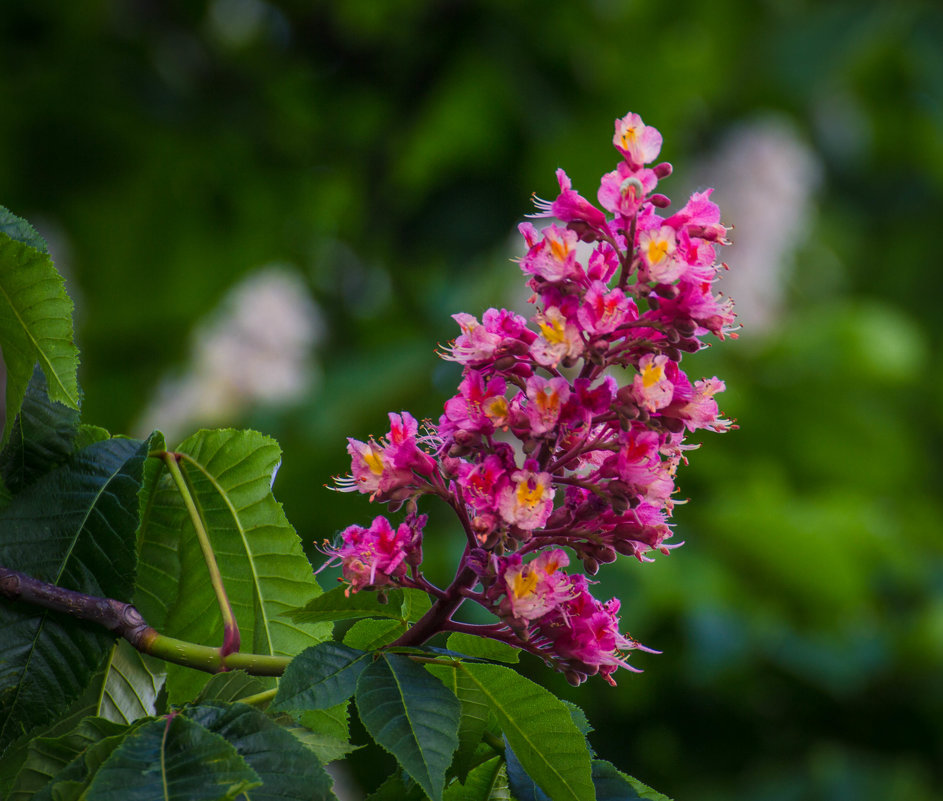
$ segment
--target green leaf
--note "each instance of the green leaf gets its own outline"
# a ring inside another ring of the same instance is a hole
[[[121,639],[115,645],[101,685],[100,703],[96,714],[108,720],[129,724],[140,718],[155,715],[158,695],[165,678],[164,663],[139,652],[125,640]]]
[[[242,670],[236,670],[214,675],[205,685],[196,699],[196,703],[204,703],[216,701],[223,702],[234,702],[246,697],[262,692],[265,688],[264,684],[259,678],[251,676]]]
[[[44,581],[92,595],[129,601],[135,569],[134,534],[138,519],[138,493],[147,444],[131,440],[115,439],[90,445],[19,493],[0,516],[0,563]],[[0,628],[3,632],[3,659],[0,663],[0,749],[23,732],[55,719],[81,692],[115,638],[106,630],[23,604],[0,602]]]
[[[188,708],[184,714],[210,731],[220,735],[233,745],[252,770],[257,773],[263,785],[251,793],[252,801],[318,801],[336,798],[332,790],[332,780],[314,754],[286,731],[268,719],[265,714],[244,704],[227,705],[215,704]]]
[[[375,650],[394,641],[407,630],[407,624],[403,621],[392,619],[363,619],[357,621],[346,633],[343,641],[345,645],[367,651]]]
[[[432,602],[428,594],[420,590],[409,588],[402,588],[403,600],[401,608],[401,616],[404,621],[410,623],[418,621],[431,607]]]
[[[491,706],[487,697],[473,680],[464,672],[452,667],[437,665],[427,665],[426,669],[442,682],[461,702],[461,715],[458,733],[459,744],[451,766],[452,771],[460,780],[464,781],[470,768],[474,765],[477,758],[476,752],[488,724]]]
[[[17,775],[7,801],[28,801],[36,793],[56,778],[72,760],[81,754],[91,745],[104,738],[116,735],[126,731],[127,727],[101,718],[89,717],[79,722],[77,726],[66,734],[55,737],[38,737],[31,741],[21,769]]]
[[[46,242],[31,224],[15,215],[4,206],[0,205],[0,233],[4,233],[13,239],[37,250],[44,254],[48,254],[48,248]]]
[[[395,654],[382,654],[361,673],[357,686],[356,703],[361,720],[368,732],[377,743],[393,754],[405,770],[434,801],[441,799],[446,773],[458,744],[458,730],[461,708],[459,701],[443,684],[406,656]]]
[[[508,644],[489,638],[458,632],[454,632],[448,636],[447,645],[449,649],[458,653],[473,657],[486,659],[508,663],[518,663],[520,655],[520,650]]]
[[[285,615],[297,622],[311,623],[370,617],[389,618],[413,623],[422,614],[416,614],[422,606],[424,598],[428,605],[428,596],[419,590],[398,588],[386,591],[384,597],[375,592],[365,591],[348,594],[348,588],[336,587],[311,600],[302,607],[288,611]]]
[[[398,771],[387,778],[372,794],[367,797],[366,801],[428,801],[428,795],[424,793],[420,785],[412,780],[406,775]]]
[[[78,428],[74,443],[74,449],[78,450],[94,443],[109,439],[111,436],[107,429],[99,426],[88,424],[81,424]],[[149,441],[153,442],[153,438]]]
[[[299,607],[320,591],[300,542],[270,490],[282,454],[274,440],[252,431],[201,431],[181,444],[176,452],[184,455],[180,463],[208,533],[240,629],[242,650],[265,654],[293,656],[331,635],[329,626],[314,627],[293,623],[281,613]],[[222,623],[202,553],[182,498],[165,471],[152,470],[149,475],[140,536],[141,563],[135,597],[137,607],[152,626],[170,636],[210,645],[222,642]],[[173,702],[193,698],[209,677],[191,669],[172,666],[168,671],[168,688]]]
[[[634,778],[619,771],[610,763],[604,760],[596,759],[592,763],[592,774],[597,794],[597,801],[629,801],[633,799],[643,799],[647,801],[672,801],[668,797],[656,791]]]
[[[508,745],[505,750],[506,771],[508,776],[510,788],[516,801],[549,801],[549,797],[526,771],[515,754],[512,748]]]
[[[586,737],[594,730],[582,708],[575,704],[564,699],[559,699],[569,711],[574,723],[581,733]]]
[[[117,640],[106,653],[102,663],[81,694],[60,718],[13,742],[0,760],[0,798],[6,798],[4,794],[31,746],[31,739],[60,737],[78,727],[86,717],[121,724],[156,714],[158,691],[163,682],[163,663],[139,653],[124,640]]]
[[[272,711],[302,711],[310,709],[326,709],[348,699],[355,692],[358,678],[369,662],[371,654],[334,642],[324,642],[307,649],[290,662],[280,682],[277,694],[271,707]]]
[[[47,393],[45,379],[41,370],[37,366],[28,384],[21,408],[14,422],[5,446],[0,453],[0,478],[14,495],[40,476],[63,463],[73,451],[80,416],[78,411],[50,400]]]
[[[0,342],[7,371],[6,406],[3,441],[9,437],[36,362],[40,365],[47,378],[50,398],[75,409],[79,409],[79,393],[77,381],[78,351],[73,341],[72,303],[65,291],[63,281],[46,252],[35,247],[38,238],[28,225],[2,208],[4,228],[0,233]]]
[[[164,663],[139,652],[125,640],[119,639],[114,643],[83,692],[73,704],[61,724],[71,721],[78,721],[85,717],[99,717],[121,724],[129,724],[138,719],[155,715],[158,696],[165,677]]]
[[[459,663],[458,669],[468,675],[487,697],[506,737],[525,770],[554,801],[591,801],[595,798],[591,775],[590,757],[584,737],[575,724],[567,707],[551,693],[506,667],[483,663]]]
[[[293,716],[299,725],[287,729],[304,745],[313,751],[320,761],[325,764],[344,757],[363,746],[355,746],[350,743],[348,702],[346,701],[334,707],[322,710],[310,710]]]
[[[129,735],[96,770],[83,798],[90,801],[230,801],[244,792],[261,784],[259,776],[246,762],[231,743],[181,714],[146,723]]]
[[[455,782],[447,788],[444,794],[444,801],[513,801],[508,781],[507,771],[504,760],[500,755],[495,757],[479,765],[469,772],[466,781],[461,784]]]

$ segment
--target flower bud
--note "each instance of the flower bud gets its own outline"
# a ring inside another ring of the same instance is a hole
[[[572,669],[567,669],[564,673],[566,679],[572,686],[577,687],[586,680],[587,676],[584,674]]]
[[[652,169],[658,179],[662,179],[671,175],[673,171],[672,165],[668,162],[663,162],[654,166]]]
[[[670,199],[666,196],[662,194],[654,194],[649,198],[652,204],[658,208],[667,208],[671,203]]]
[[[667,417],[663,416],[661,419],[662,426],[671,433],[680,433],[684,428],[683,420],[673,417]]]
[[[584,221],[580,220],[573,220],[567,224],[567,228],[577,233],[581,241],[589,243],[598,241],[600,237],[597,231]]]

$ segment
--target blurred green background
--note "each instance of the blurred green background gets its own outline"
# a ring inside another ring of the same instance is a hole
[[[616,690],[596,680],[574,690],[537,663],[529,675],[587,709],[598,753],[679,801],[921,800],[943,798],[943,545],[940,219],[943,214],[943,12],[937,3],[592,0],[588,2],[353,0],[338,2],[95,0],[81,3],[5,0],[0,13],[0,202],[41,229],[76,301],[86,420],[138,436],[156,425],[175,437],[204,424],[253,426],[277,437],[286,453],[275,491],[308,545],[379,512],[361,498],[326,491],[330,476],[348,471],[344,437],[384,433],[388,410],[437,418],[459,375],[432,351],[458,333],[450,314],[522,302],[515,225],[530,210],[530,194],[553,198],[558,165],[590,199],[602,173],[613,168],[612,121],[631,109],[662,131],[675,175],[661,186],[680,205],[690,190],[713,186],[733,240],[729,289],[744,313],[741,338],[685,360],[692,377],[719,375],[729,384],[721,404],[741,430],[706,440],[679,477],[686,504],[674,515],[683,548],[648,565],[624,564],[603,570],[598,594],[621,596],[623,625],[662,656],[635,655],[643,675],[623,675]],[[444,577],[453,530],[436,517],[425,547]],[[375,787],[384,763],[354,759],[354,780]]]

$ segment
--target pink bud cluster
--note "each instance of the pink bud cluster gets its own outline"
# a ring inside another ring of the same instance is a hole
[[[520,261],[536,310],[529,320],[507,309],[488,309],[480,320],[466,313],[453,315],[462,332],[440,355],[464,367],[457,395],[447,400],[438,424],[427,423],[422,433],[409,413],[390,414],[390,432],[378,441],[349,440],[352,475],[338,480],[339,490],[357,490],[395,509],[408,502],[408,520],[396,531],[381,517],[368,529],[351,525],[327,553],[340,560],[351,591],[394,585],[419,587],[444,600],[457,590],[434,588],[420,572],[422,518],[415,513],[420,495],[439,495],[453,508],[465,532],[467,545],[457,577],[472,575],[460,593],[490,609],[503,624],[486,632],[540,655],[576,682],[598,673],[612,683],[612,672],[627,665],[625,652],[642,646],[618,631],[618,600],[601,603],[592,596],[585,575],[564,573],[570,549],[590,575],[622,553],[647,562],[652,551],[668,552],[677,468],[691,447],[684,437],[697,429],[725,432],[733,425],[721,416],[714,396],[725,388],[718,378],[691,381],[680,366],[682,355],[702,349],[706,334],[735,337],[732,304],[712,291],[718,270],[714,246],[726,244],[726,231],[709,191],[694,194],[674,215],[662,216],[671,201],[654,190],[672,171],[666,161],[649,167],[661,150],[662,136],[634,113],[616,121],[613,144],[622,157],[615,170],[602,176],[595,205],[575,191],[563,170],[556,171],[560,192],[553,202],[538,200],[535,218],[554,217],[559,220],[539,230],[528,221],[519,227],[527,249]],[[459,627],[448,618],[440,628]]]

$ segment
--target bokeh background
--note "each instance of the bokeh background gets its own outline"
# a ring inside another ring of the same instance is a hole
[[[275,491],[309,546],[377,513],[363,498],[326,491],[331,475],[346,472],[345,437],[384,433],[388,410],[436,418],[458,375],[432,351],[458,333],[450,314],[523,303],[515,226],[529,210],[530,193],[553,198],[558,165],[588,197],[614,162],[611,122],[631,109],[662,131],[675,175],[661,186],[676,200],[711,185],[733,231],[726,290],[740,302],[742,337],[684,361],[693,377],[719,375],[729,384],[722,405],[741,430],[706,437],[679,481],[690,504],[677,508],[675,537],[686,546],[648,565],[622,564],[602,571],[600,593],[622,597],[624,626],[662,656],[635,655],[643,675],[623,675],[617,690],[595,680],[576,690],[535,662],[529,675],[587,709],[598,753],[679,801],[927,801],[943,797],[943,539],[940,219],[943,214],[943,11],[938,3],[782,0],[528,2],[524,0],[348,0],[332,3],[253,0],[87,0],[5,0],[0,11],[0,202],[33,222],[46,237],[76,301],[86,420],[138,436],[160,427],[172,440],[203,424],[252,426],[276,436],[285,452]],[[455,530],[436,517],[425,547],[444,580]],[[389,765],[354,755],[351,780],[372,789]]]

